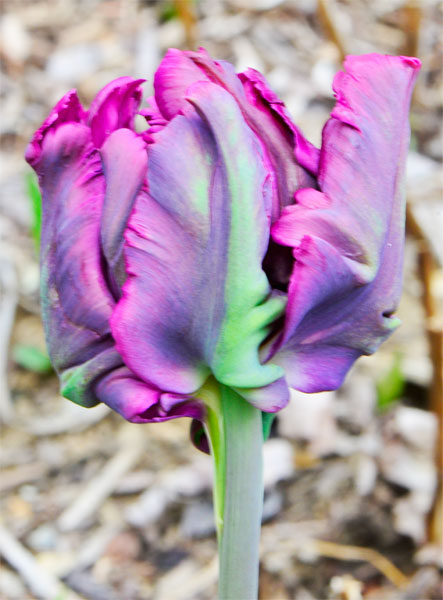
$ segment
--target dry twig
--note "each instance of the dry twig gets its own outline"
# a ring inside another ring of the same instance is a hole
[[[194,49],[196,41],[195,30],[196,23],[195,8],[193,0],[174,0],[174,4],[179,17],[183,24],[185,30],[186,44],[187,48]]]
[[[340,53],[340,59],[343,61],[347,53],[347,45],[343,37],[337,24],[337,21],[333,13],[334,6],[332,0],[318,0],[317,8],[320,21],[321,21],[324,26],[327,37],[336,45]]]
[[[429,351],[433,369],[430,391],[430,408],[438,418],[438,433],[436,457],[439,480],[437,492],[429,523],[429,537],[432,542],[440,544],[443,535],[442,520],[441,514],[443,505],[443,495],[442,478],[443,458],[442,454],[443,446],[443,356],[443,331],[442,316],[439,312],[436,300],[433,291],[433,285],[434,275],[437,270],[437,263],[430,246],[428,239],[415,218],[410,205],[407,204],[407,230],[417,241],[419,245],[418,263],[417,265],[419,278],[422,284],[422,301],[426,319],[425,324],[429,347]]]
[[[58,597],[68,598],[66,595],[60,595],[63,589],[66,589],[62,582],[51,574],[43,570],[34,557],[6,528],[0,526],[0,553],[8,562],[11,566],[15,568],[35,595],[44,600],[53,600]],[[80,600],[80,598],[75,594],[69,592],[69,600]]]
[[[319,540],[313,540],[310,542],[314,551],[320,555],[340,560],[361,561],[365,561],[371,564],[382,573],[395,585],[400,588],[405,587],[409,582],[409,578],[405,575],[387,558],[375,550],[368,548],[356,546],[345,545]]]
[[[10,423],[13,417],[13,409],[9,393],[7,381],[7,367],[9,343],[13,325],[18,298],[16,276],[13,265],[7,260],[0,261],[0,419],[6,423]]]
[[[61,515],[58,520],[58,526],[63,531],[71,531],[79,527],[88,520],[114,490],[119,483],[121,478],[137,461],[143,453],[145,446],[145,439],[143,428],[128,426],[123,427],[124,434],[128,430],[129,436],[123,443],[121,448],[108,462],[97,477],[92,480],[75,500]]]

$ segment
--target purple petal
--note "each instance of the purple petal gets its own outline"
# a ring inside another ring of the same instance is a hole
[[[272,235],[276,242],[293,248],[295,263],[291,278],[284,330],[274,344],[272,361],[285,367],[289,384],[303,391],[312,392],[338,387],[353,362],[359,355],[372,353],[399,323],[392,315],[398,303],[401,287],[404,234],[404,203],[403,184],[405,161],[409,140],[408,111],[413,84],[418,71],[419,61],[411,58],[374,55],[348,57],[345,63],[346,72],[338,74],[334,82],[337,104],[324,130],[318,181],[321,192],[311,189],[301,190],[296,197],[296,204],[285,208],[281,218],[273,227]]]
[[[101,242],[103,252],[110,270],[109,276],[113,283],[114,296],[119,297],[118,289],[125,281],[125,271],[122,259],[122,251],[124,239],[123,234],[136,197],[145,181],[147,166],[147,155],[145,145],[142,139],[129,129],[119,129],[110,134],[101,148],[100,152],[106,184],[105,198],[101,215]]]
[[[60,326],[75,330],[75,344],[67,344],[63,336],[51,335],[50,343],[54,345],[53,351],[56,369],[59,362],[67,367],[64,355],[75,355],[110,332],[108,324],[114,302],[109,292],[102,272],[99,239],[99,225],[104,193],[104,180],[102,174],[100,157],[93,147],[89,128],[84,125],[73,123],[66,123],[47,133],[42,145],[42,156],[38,166],[41,184],[43,208],[41,250],[44,297],[50,301],[51,312],[47,317],[60,319]]]
[[[146,383],[137,378],[127,367],[120,367],[102,378],[94,389],[98,399],[103,401],[129,421],[136,423],[153,422],[160,422],[180,417],[189,417],[195,419],[203,419],[203,409],[201,403],[186,396],[173,396],[169,394],[163,394],[158,390],[148,387]]]
[[[147,130],[143,131],[142,136],[146,143],[151,143],[155,140],[153,136],[156,132],[161,130],[168,122],[161,113],[158,107],[154,96],[152,96],[147,99],[148,106],[140,110],[139,113],[141,115],[145,118],[149,126]]]
[[[100,148],[108,136],[114,131],[121,128],[134,129],[134,118],[138,111],[142,93],[140,87],[145,80],[141,79],[134,79],[130,77],[122,77],[113,81],[103,88],[97,95],[91,105],[88,115],[88,123],[91,129],[93,142],[96,147]]]
[[[198,83],[189,90],[189,103],[156,137],[155,143],[148,146],[148,194],[140,193],[129,221],[124,252],[129,276],[111,322],[113,333],[126,364],[141,378],[158,388],[177,394],[194,394],[212,371],[220,382],[245,390],[251,400],[269,410],[270,399],[265,390],[253,391],[254,387],[265,387],[282,377],[281,369],[269,365],[269,370],[258,363],[258,347],[268,332],[268,325],[283,312],[281,300],[269,298],[270,289],[261,264],[268,243],[269,225],[266,213],[268,174],[260,146],[245,122],[237,105],[230,94],[212,83]],[[287,402],[287,386],[279,386],[280,397],[272,397],[272,409]]]
[[[155,101],[158,108],[165,119],[169,120],[178,114],[183,106],[188,88],[194,83],[201,81],[209,81],[209,79],[195,63],[188,58],[188,53],[173,48],[168,50],[154,76]]]
[[[70,90],[54,107],[47,118],[42,125],[34,134],[32,139],[27,148],[25,156],[28,163],[35,168],[41,156],[41,147],[43,140],[50,129],[55,129],[61,124],[69,122],[84,123],[87,114],[80,103],[77,95],[76,90]]]
[[[257,71],[253,69],[248,69],[244,72],[238,75],[245,88],[248,98],[252,104],[262,111],[268,113],[267,119],[275,131],[280,121],[280,126],[284,123],[286,130],[285,134],[290,136],[294,153],[299,165],[303,167],[315,176],[317,175],[319,166],[320,152],[313,144],[306,139],[298,128],[292,121],[283,102],[278,97],[268,86],[264,77]]]
[[[191,85],[198,82],[212,82],[222,86],[237,98],[244,95],[241,84],[232,65],[224,61],[213,61],[204,48],[200,48],[198,52],[182,51],[175,49],[169,49],[156,72],[154,79],[155,99],[156,104],[164,117],[169,120],[178,114],[184,105],[187,92]]]
[[[266,82],[262,75],[253,69],[249,69],[243,73],[239,73],[239,77],[243,84],[246,97],[245,101],[240,100],[247,119],[253,129],[260,138],[269,157],[276,178],[276,196],[277,200],[273,212],[273,221],[278,218],[283,207],[293,203],[294,192],[300,188],[314,185],[314,180],[307,171],[314,175],[317,175],[320,151],[309,142],[291,120],[284,104],[267,86]]]
[[[294,192],[299,188],[314,185],[314,179],[308,172],[315,175],[318,169],[319,151],[307,141],[291,120],[282,101],[269,89],[263,77],[256,71],[249,69],[244,73],[237,75],[232,65],[224,61],[213,61],[203,48],[198,52],[182,52],[171,48],[166,54],[154,78],[155,100],[163,116],[168,119],[173,118],[183,107],[186,92],[195,81],[212,81],[225,89],[236,99],[249,125],[258,136],[264,151],[270,162],[275,197],[273,203],[272,219],[277,220],[282,207],[293,203]]]
[[[40,143],[41,155],[36,168],[40,178],[43,206],[43,225],[41,243],[41,284],[43,316],[49,352],[53,363],[60,376],[63,395],[80,404],[91,407],[102,400],[128,419],[135,421],[163,420],[184,415],[199,418],[196,401],[185,398],[171,398],[148,386],[127,369],[117,351],[110,331],[109,320],[115,304],[103,272],[103,263],[100,244],[100,225],[105,195],[105,182],[99,153],[92,142],[90,129],[86,125],[75,123],[63,123],[55,129],[49,129]],[[105,162],[113,156],[122,168],[127,166],[113,145],[119,142],[123,148],[126,143],[139,149],[140,143],[131,132],[125,131],[110,137],[104,150]],[[113,227],[108,221],[108,214],[104,222],[111,227],[105,236],[107,247],[118,250]],[[119,184],[113,173],[110,179],[111,196]],[[135,189],[134,179],[136,175],[132,173],[128,178],[129,189]],[[133,164],[140,169],[143,159],[139,157]]]

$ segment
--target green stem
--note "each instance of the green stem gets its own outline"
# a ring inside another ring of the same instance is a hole
[[[220,384],[211,376],[197,393],[207,409],[204,425],[214,462],[214,509],[219,549],[220,572],[219,577],[219,600],[256,600],[258,591],[259,544],[263,501],[262,462],[262,447],[264,430],[269,428],[271,420],[267,420],[263,423],[261,411],[257,409],[247,402],[232,389]]]
[[[225,470],[223,529],[219,545],[220,572],[219,577],[219,600],[256,600],[258,592],[259,545],[263,500],[262,463],[262,449],[263,439],[261,411],[252,406],[231,389],[221,385],[221,401],[224,426]]]

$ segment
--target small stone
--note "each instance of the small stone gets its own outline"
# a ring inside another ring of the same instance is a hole
[[[18,575],[6,568],[5,564],[2,564],[0,580],[0,596],[9,600],[23,600],[26,596],[26,592],[25,588]]]
[[[135,55],[134,76],[146,79],[152,83],[153,76],[161,58],[159,54],[157,25],[153,16],[147,9],[140,12],[139,18],[142,22],[142,26],[137,34]]]
[[[401,406],[395,412],[392,425],[393,431],[403,438],[410,445],[425,452],[430,455],[433,453],[437,436],[438,425],[436,415],[430,412],[411,407]]]
[[[426,521],[427,515],[432,505],[433,495],[416,490],[399,499],[396,503],[393,509],[394,523],[395,530],[402,535],[406,535],[412,538],[416,544],[422,543],[426,538]]]
[[[308,442],[310,451],[317,456],[325,455],[333,451],[335,447],[336,425],[333,413],[333,404],[335,400],[335,392],[327,392],[307,394],[291,389],[291,400],[287,407],[280,412],[278,418],[278,429],[280,434],[286,438],[302,440]]]
[[[443,568],[443,555],[442,550],[440,545],[436,544],[427,544],[418,549],[414,557],[414,562],[421,566],[426,565],[433,565],[437,567],[442,570]]]
[[[235,15],[213,15],[204,19],[199,22],[199,29],[200,37],[203,39],[207,38],[216,41],[226,41],[241,35],[247,30],[251,22],[249,18],[244,14],[237,14]]]
[[[185,38],[185,29],[183,23],[176,19],[164,23],[160,28],[157,28],[158,46],[163,50],[172,47],[180,48],[184,44]]]
[[[31,48],[31,41],[29,36],[20,19],[12,13],[4,15],[0,22],[0,46],[5,55],[12,61],[19,64],[24,62],[28,58]]]
[[[143,493],[137,501],[126,508],[124,514],[127,522],[136,527],[143,527],[158,520],[164,513],[170,501],[168,494],[164,489],[157,489],[150,489]]]
[[[410,151],[407,158],[406,178],[407,186],[411,188],[419,187],[422,181],[425,181],[437,173],[440,169],[439,163],[436,161],[422,154],[412,151]]]
[[[33,530],[27,537],[27,543],[30,547],[30,548],[36,552],[40,552],[53,550],[58,546],[59,536],[57,530],[53,525],[46,523]]]
[[[255,69],[261,72],[265,70],[263,62],[255,49],[253,44],[249,41],[247,37],[242,36],[233,39],[231,44],[235,59],[235,64],[237,72],[241,72],[249,68]]]
[[[330,583],[331,598],[343,600],[362,600],[362,593],[363,583],[350,576],[352,575],[333,576]]]
[[[47,65],[47,72],[50,78],[58,82],[62,82],[68,85],[78,84],[83,79],[91,75],[100,69],[102,62],[99,49],[96,44],[77,44],[68,47],[62,48],[54,53],[50,56]]]
[[[341,388],[334,406],[335,415],[338,419],[349,427],[352,431],[356,433],[366,429],[373,421],[376,404],[377,400],[377,396],[373,378],[365,375],[354,373],[345,383]]]
[[[386,443],[383,451],[380,457],[380,465],[382,474],[386,480],[411,490],[425,491],[429,494],[433,494],[435,489],[437,478],[436,470],[432,460],[427,456],[413,452],[402,443],[397,441],[391,441]]]
[[[414,574],[404,593],[403,599],[408,600],[441,599],[442,595],[441,582],[441,577],[437,569],[433,567],[423,567]]]
[[[249,10],[260,11],[270,10],[282,4],[286,0],[231,0],[228,2],[237,8]]]
[[[180,529],[184,537],[196,539],[200,539],[212,535],[215,531],[213,507],[211,503],[203,501],[186,505],[180,525]]]
[[[271,438],[264,443],[263,456],[263,479],[265,488],[270,488],[274,486],[280,481],[290,479],[294,474],[295,470],[294,449],[289,441],[277,438]]]
[[[361,496],[365,496],[371,493],[374,488],[376,481],[378,469],[375,460],[369,456],[364,454],[357,454],[353,457],[352,464],[354,471],[354,482],[357,493]]]
[[[141,549],[141,543],[138,537],[134,532],[128,531],[123,531],[114,536],[113,538],[109,543],[106,549],[106,553],[105,554],[113,559],[118,563],[132,561],[136,559],[140,553]]]
[[[263,507],[262,522],[264,523],[272,519],[279,514],[283,507],[283,497],[282,493],[278,490],[275,489],[265,495]]]
[[[311,79],[317,92],[327,97],[330,97],[334,77],[337,70],[337,66],[336,62],[325,59],[320,59],[315,64],[311,72]]]
[[[303,587],[298,589],[295,596],[294,595],[294,600],[318,600],[305,588]]]

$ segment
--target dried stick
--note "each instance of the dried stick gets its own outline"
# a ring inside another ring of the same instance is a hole
[[[185,28],[186,45],[188,49],[194,49],[196,40],[195,37],[195,30],[196,20],[195,11],[194,0],[174,0],[174,5],[177,11],[177,13]]]
[[[38,597],[44,600],[53,600],[56,598],[69,598],[71,600],[80,600],[78,596],[70,591],[69,596],[63,594],[63,590],[66,589],[62,582],[48,572],[43,570],[34,557],[6,528],[0,526],[0,553],[7,561],[21,575],[31,591]]]
[[[409,0],[404,6],[402,12],[403,12],[404,24],[403,28],[406,39],[403,52],[409,56],[418,56],[419,52],[419,39],[422,16],[422,10],[419,0]]]
[[[437,268],[437,263],[426,237],[415,217],[409,204],[407,204],[407,231],[418,241],[419,247],[418,261],[417,265],[419,278],[422,283],[422,301],[426,318],[426,329],[433,372],[429,395],[430,409],[436,415],[438,422],[438,429],[436,455],[437,469],[439,481],[435,500],[428,526],[428,534],[431,541],[440,545],[443,534],[442,520],[441,515],[443,504],[442,472],[443,464],[443,359],[443,335],[442,316],[438,314],[438,307],[433,292],[433,276]]]
[[[331,0],[318,0],[317,7],[318,16],[324,26],[327,36],[337,47],[340,53],[340,58],[342,62],[347,54],[346,45],[341,34],[334,18],[331,13]]]
[[[313,540],[309,543],[316,553],[323,556],[333,558],[340,560],[361,561],[365,561],[371,564],[382,573],[395,585],[399,588],[405,587],[409,582],[409,578],[404,574],[387,558],[378,552],[372,549],[357,546],[343,545],[320,540]]]
[[[0,261],[0,419],[5,423],[10,423],[13,418],[13,408],[10,397],[7,381],[7,370],[8,350],[18,299],[16,275],[13,265],[7,259]]]
[[[146,439],[143,432],[137,427],[132,428],[129,424],[130,437],[122,447],[108,462],[98,476],[92,480],[75,500],[60,516],[58,520],[58,526],[63,531],[71,531],[77,528],[90,518],[101,505],[106,498],[112,493],[119,483],[122,476],[131,469],[144,451]]]

